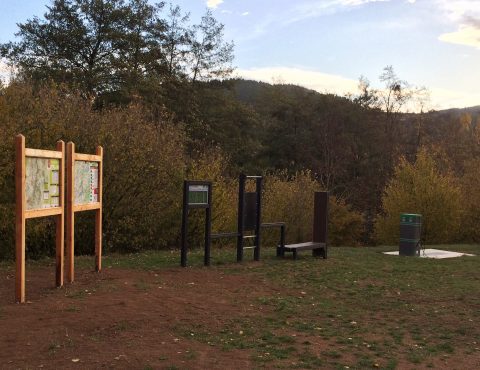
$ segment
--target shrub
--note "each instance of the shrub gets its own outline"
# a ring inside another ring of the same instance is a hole
[[[195,158],[191,160],[188,172],[188,178],[192,180],[212,181],[212,232],[231,232],[237,229],[238,186],[238,180],[228,176],[227,170],[230,166],[228,157],[218,148],[206,148],[204,152],[194,154]],[[194,246],[203,245],[204,225],[204,214],[203,210],[191,210],[192,215],[189,219],[189,245]],[[235,244],[237,240],[229,239],[221,239],[218,241],[214,242],[213,246],[225,244]]]
[[[355,246],[359,245],[364,231],[364,219],[362,214],[352,209],[345,201],[334,196],[330,196],[329,209],[329,215],[328,238],[330,244],[336,246]]]
[[[301,171],[292,176],[287,176],[286,172],[280,172],[266,176],[265,181],[264,189],[262,222],[278,222],[282,221],[286,223],[286,243],[293,243],[310,240],[312,236],[313,204],[314,192],[320,190],[320,184],[313,179],[312,174],[308,171]],[[265,243],[269,242],[278,243],[278,237],[271,232],[269,236],[265,239]]]
[[[25,134],[27,147],[46,149],[54,149],[56,140],[74,141],[78,152],[93,153],[97,145],[104,146],[104,238],[106,250],[136,251],[142,249],[162,248],[174,244],[180,230],[181,186],[185,173],[184,134],[182,128],[171,123],[167,113],[154,120],[142,106],[134,105],[120,109],[92,110],[90,103],[76,94],[57,86],[35,87],[25,84],[13,84],[1,91],[0,100],[0,258],[11,258],[14,254],[14,138],[19,133]],[[52,218],[45,218],[27,222],[27,252],[30,257],[54,253]],[[90,253],[94,251],[92,234],[94,224],[92,219],[81,214],[76,223],[77,244],[76,251],[80,253]]]
[[[321,190],[321,186],[313,177],[310,171],[301,171],[292,176],[287,176],[285,172],[281,172],[267,176],[265,180],[265,187],[263,219],[267,222],[284,221],[286,224],[287,244],[312,240],[314,192]],[[329,207],[328,242],[332,245],[338,246],[343,245],[358,245],[363,230],[363,216],[354,210],[344,201],[330,194]],[[278,237],[270,233],[264,242],[275,244],[278,242]]]
[[[405,158],[401,158],[399,163],[396,167],[393,176],[386,186],[382,199],[384,215],[376,220],[376,235],[380,243],[398,243],[399,237],[399,222],[401,213],[418,213],[423,215],[422,237],[426,243],[447,243],[458,239],[459,222],[462,210],[460,189],[453,175],[446,169],[442,174],[438,169],[433,154],[423,147],[418,153],[415,163],[409,163]]]
[[[461,233],[462,241],[479,243],[480,239],[480,230],[478,226],[480,223],[480,194],[477,190],[480,186],[480,159],[471,159],[465,166],[465,171],[463,175],[460,179],[460,184],[462,192],[462,201],[464,212],[464,217],[462,221],[462,226]]]

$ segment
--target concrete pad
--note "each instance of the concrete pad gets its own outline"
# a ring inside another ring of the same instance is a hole
[[[423,258],[431,258],[438,259],[451,258],[465,256],[476,256],[472,254],[471,254],[449,251],[434,249],[426,249],[420,251],[420,257]],[[395,251],[391,252],[383,252],[384,254],[393,255],[399,255],[399,251]]]

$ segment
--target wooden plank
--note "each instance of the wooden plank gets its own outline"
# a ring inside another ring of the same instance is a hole
[[[101,209],[101,203],[97,202],[96,203],[92,203],[76,205],[73,205],[73,212],[78,212],[85,211],[96,210]]]
[[[25,213],[25,218],[28,219],[43,217],[54,216],[59,215],[63,213],[63,211],[62,207],[53,207],[51,208],[40,209],[30,210],[26,210]]]
[[[66,251],[67,279],[71,284],[74,280],[74,180],[75,182],[74,174],[74,166],[75,144],[72,142],[67,143],[66,162],[66,171],[67,175],[66,188]]]
[[[308,243],[304,243],[285,245],[285,248],[284,246],[285,251],[302,250],[309,250],[321,248],[325,248],[327,244],[323,243],[307,242]]]
[[[75,153],[74,155],[74,159],[80,161],[100,162],[102,161],[102,157],[99,155],[94,155],[78,153]]]
[[[95,220],[95,263],[96,271],[100,273],[102,266],[102,239],[103,231],[102,224],[103,190],[103,148],[99,145],[96,150],[96,155],[100,157],[98,173],[98,201],[100,204],[100,208],[96,211]]]
[[[56,217],[56,287],[63,287],[64,275],[64,233],[65,227],[64,220],[65,222],[64,208],[65,202],[64,196],[65,188],[64,190],[65,182],[65,143],[62,141],[58,141],[56,147],[57,150],[62,153],[62,155],[59,172],[59,181],[60,185],[59,204],[62,210],[61,214]]]
[[[15,289],[16,301],[19,303],[25,303],[25,232],[26,220],[25,216],[26,204],[25,184],[26,180],[25,157],[25,137],[22,135],[18,135],[15,140],[16,156],[15,174],[16,190],[16,230],[15,234],[16,242],[16,278]]]
[[[285,251],[292,251],[299,250],[297,251],[309,250],[322,249],[326,247],[324,246],[306,246],[304,247],[298,247],[288,248],[290,247],[285,248]]]
[[[58,151],[43,150],[37,149],[26,148],[25,151],[25,156],[30,157],[42,158],[57,159],[62,159],[62,153]]]

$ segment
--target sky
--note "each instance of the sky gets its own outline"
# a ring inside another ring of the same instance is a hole
[[[385,66],[392,65],[398,77],[413,85],[427,88],[430,93],[429,109],[461,108],[480,104],[480,0],[176,0],[183,10],[190,12],[192,21],[198,22],[207,9],[211,9],[216,19],[225,25],[225,39],[235,43],[235,76],[273,83],[292,83],[319,91],[343,95],[357,92],[358,79],[362,76],[368,77],[373,87],[381,87],[379,76]],[[12,41],[17,28],[16,23],[23,22],[35,15],[41,16],[50,0],[0,0],[0,42]],[[0,65],[0,71],[6,67]]]

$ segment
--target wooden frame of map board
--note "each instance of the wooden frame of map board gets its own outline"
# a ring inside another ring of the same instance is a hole
[[[25,241],[26,219],[55,216],[56,228],[56,286],[61,288],[63,282],[64,236],[64,181],[65,145],[63,141],[58,141],[55,151],[25,148],[25,136],[19,135],[15,139],[16,155],[16,167],[15,171],[16,195],[16,302],[25,303]]]
[[[67,278],[69,282],[74,282],[74,230],[75,212],[88,211],[95,210],[95,268],[97,272],[101,271],[102,245],[102,219],[103,179],[103,147],[97,146],[95,155],[75,153],[75,143],[69,142],[67,146],[67,185],[66,194],[67,198],[66,203],[66,242],[67,264]]]

